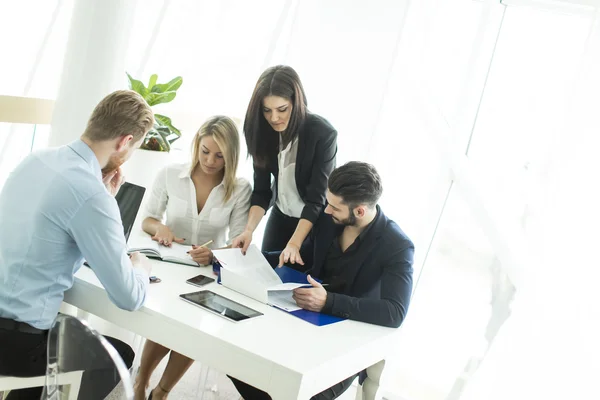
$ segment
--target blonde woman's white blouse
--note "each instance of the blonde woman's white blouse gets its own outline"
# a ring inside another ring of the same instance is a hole
[[[247,222],[252,190],[249,182],[242,178],[237,178],[232,196],[224,204],[225,188],[223,182],[213,188],[208,197],[202,210],[198,213],[195,187],[190,175],[190,164],[178,165],[168,165],[158,173],[146,207],[146,217],[151,217],[161,221],[168,226],[176,237],[185,239],[185,244],[201,245],[210,240],[214,241],[209,247],[214,249],[226,246],[237,236],[243,232]]]

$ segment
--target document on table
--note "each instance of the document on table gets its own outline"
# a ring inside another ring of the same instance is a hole
[[[213,250],[214,257],[218,260],[222,267],[235,273],[251,280],[265,287],[269,290],[277,291],[282,290],[292,290],[299,287],[307,286],[307,283],[298,283],[292,282],[284,283],[265,258],[257,247],[253,244],[248,247],[246,255],[243,255],[240,249],[229,249]]]
[[[129,251],[134,252],[138,251],[146,255],[146,256],[159,259],[163,261],[188,265],[195,266],[199,266],[188,253],[193,247],[176,243],[172,243],[171,247],[161,245],[157,242],[152,240],[150,235],[142,231],[130,236],[128,241]]]
[[[214,256],[222,266],[221,281],[223,285],[262,302],[281,308],[287,311],[292,311],[300,309],[292,298],[292,290],[301,287],[311,286],[306,282],[302,283],[292,282],[284,283],[255,245],[251,245],[244,256],[240,249],[222,249],[213,251]]]

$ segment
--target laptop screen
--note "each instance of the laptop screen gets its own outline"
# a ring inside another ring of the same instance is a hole
[[[119,207],[124,231],[125,239],[128,240],[130,234],[137,215],[146,189],[142,187],[125,181],[115,197]]]

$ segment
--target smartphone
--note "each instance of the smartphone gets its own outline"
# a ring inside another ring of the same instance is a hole
[[[199,275],[194,277],[187,280],[186,283],[200,287],[204,286],[215,281],[215,279],[203,275]]]

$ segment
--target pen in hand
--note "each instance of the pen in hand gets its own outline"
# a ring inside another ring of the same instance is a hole
[[[211,263],[212,257],[212,251],[206,247],[214,241],[210,240],[200,246],[192,245],[192,249],[187,252],[191,257],[194,261],[201,265],[207,265]]]
[[[205,243],[199,246],[193,245],[192,246],[193,249],[204,247],[206,247],[207,246],[213,242],[213,240],[210,240]],[[189,254],[190,252],[191,251],[186,252]]]

